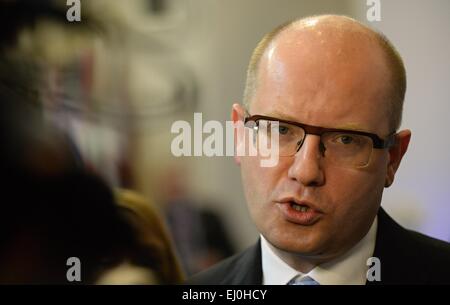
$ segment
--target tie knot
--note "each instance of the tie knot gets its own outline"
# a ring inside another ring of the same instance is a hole
[[[309,276],[307,276],[297,275],[286,284],[289,285],[321,285]]]

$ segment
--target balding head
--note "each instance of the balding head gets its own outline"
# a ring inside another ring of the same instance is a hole
[[[390,131],[396,130],[400,127],[403,102],[406,89],[406,75],[404,66],[401,58],[393,46],[383,35],[348,17],[332,15],[324,15],[304,18],[283,24],[264,36],[255,49],[252,55],[247,72],[247,79],[244,96],[244,104],[248,110],[254,97],[263,74],[271,74],[273,80],[280,71],[286,67],[286,61],[283,66],[284,58],[290,58],[289,67],[298,66],[297,76],[309,82],[309,75],[301,74],[310,67],[323,72],[321,82],[336,82],[336,86],[345,85],[346,77],[335,78],[332,76],[353,73],[359,74],[369,73],[378,74],[383,84],[374,89],[377,100],[385,102],[385,113]],[[354,85],[368,86],[369,84],[362,82]]]

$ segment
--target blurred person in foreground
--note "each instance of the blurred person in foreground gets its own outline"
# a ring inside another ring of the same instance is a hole
[[[19,1],[0,1],[1,28],[0,45],[0,176],[2,183],[0,206],[0,284],[179,284],[183,278],[178,262],[159,216],[148,203],[140,203],[124,191],[119,191],[115,197],[109,186],[100,178],[87,170],[81,157],[76,148],[65,133],[43,119],[42,103],[39,93],[41,72],[37,63],[24,56],[16,48],[18,37],[23,30],[34,26],[39,19],[48,18],[65,22],[65,11],[53,6],[50,0],[38,4],[23,0]],[[80,260],[80,278],[74,281],[69,280],[68,272],[71,267],[67,262],[72,256]],[[119,277],[109,275],[118,269],[122,271]]]
[[[0,202],[0,284],[167,284],[181,283],[183,276],[169,237],[157,212],[149,203],[139,201],[122,189],[114,196],[109,186],[101,179],[86,169],[76,149],[64,134],[41,120],[39,108],[39,98],[30,93],[30,88],[35,85],[34,81],[26,76],[28,69],[15,61],[0,57],[0,67],[9,67],[0,73],[1,142],[0,151],[0,173],[3,191]],[[69,282],[67,276],[68,266],[66,261],[73,256],[81,260],[81,281]],[[119,269],[123,271],[113,277],[110,273]],[[7,72],[9,79],[5,80]]]
[[[380,206],[384,189],[391,186],[401,161],[407,150],[411,135],[411,130],[399,130],[406,87],[406,74],[402,59],[390,42],[383,35],[346,16],[325,15],[305,18],[282,25],[264,37],[254,51],[249,64],[243,105],[233,104],[232,117],[234,122],[245,122],[238,127],[236,146],[245,145],[245,132],[250,128],[257,132],[258,139],[249,145],[254,145],[276,133],[279,138],[279,157],[277,166],[265,167],[260,166],[261,154],[234,158],[240,166],[245,195],[250,213],[260,233],[260,240],[247,250],[192,278],[190,284],[292,284],[297,285],[352,284],[407,284],[450,283],[450,244],[402,228]]]

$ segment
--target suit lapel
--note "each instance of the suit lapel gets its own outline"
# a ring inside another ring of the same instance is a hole
[[[381,267],[381,282],[371,282],[367,281],[366,284],[370,285],[377,284],[388,284],[411,283],[424,281],[426,279],[419,279],[416,270],[421,266],[413,265],[417,258],[420,254],[415,251],[413,242],[412,242],[407,230],[402,227],[398,224],[380,207],[378,215],[378,224],[376,242],[375,248],[373,256],[379,258]]]
[[[227,284],[236,285],[258,285],[262,284],[262,272],[261,253],[260,240],[256,244],[245,251],[232,270],[230,270],[229,275],[225,278],[223,282]]]

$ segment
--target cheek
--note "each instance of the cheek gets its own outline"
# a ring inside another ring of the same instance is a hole
[[[256,157],[243,157],[241,160],[241,173],[244,190],[248,205],[252,209],[257,209],[269,204],[272,198],[272,194],[283,175],[284,170],[281,163],[274,167],[262,167],[260,163],[260,159]]]
[[[264,193],[267,188],[263,187],[270,182],[270,168],[265,168],[260,166],[259,159],[255,157],[243,157],[241,160],[241,172],[244,189],[247,197],[260,196],[264,196],[263,192]]]
[[[370,169],[358,170],[342,170],[338,175],[337,171],[333,173],[330,172],[327,176],[327,181],[329,193],[332,198],[333,205],[335,209],[336,215],[348,217],[356,217],[368,213],[373,213],[378,207],[384,187],[385,170]]]

